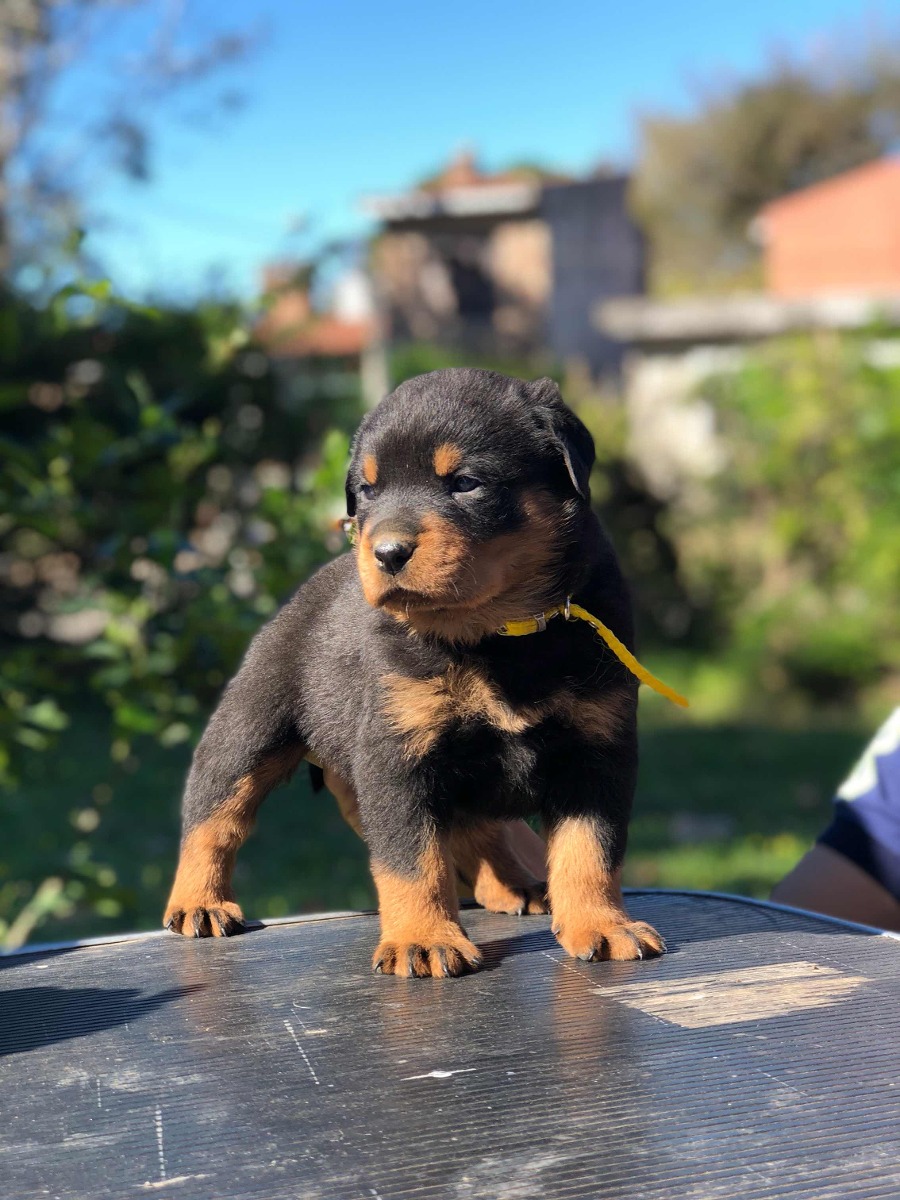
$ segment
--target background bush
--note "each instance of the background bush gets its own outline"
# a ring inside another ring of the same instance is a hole
[[[192,311],[165,311],[125,305],[101,285],[66,288],[40,309],[9,297],[0,307],[0,403],[2,407],[0,531],[0,780],[12,794],[37,753],[53,753],[54,737],[77,715],[92,707],[109,729],[102,746],[91,745],[95,778],[90,795],[70,798],[74,845],[57,855],[49,881],[15,877],[14,860],[0,865],[0,919],[8,940],[18,940],[48,912],[63,914],[84,903],[102,916],[120,914],[127,899],[116,892],[116,871],[94,862],[89,845],[108,804],[126,802],[124,781],[136,775],[149,739],[168,749],[192,743],[215,696],[235,668],[253,631],[342,540],[333,525],[340,512],[349,433],[358,418],[359,400],[353,377],[324,375],[303,388],[283,386],[269,360],[253,343],[246,316],[235,307],[206,305]]]
[[[706,493],[676,507],[666,516],[685,586],[696,608],[710,613],[711,650],[734,665],[742,683],[737,697],[743,712],[777,712],[783,717],[827,711],[863,713],[873,723],[889,704],[900,701],[900,630],[896,605],[900,594],[900,342],[871,331],[863,336],[821,335],[780,340],[752,352],[741,369],[708,381],[702,392],[714,407],[726,461]]]

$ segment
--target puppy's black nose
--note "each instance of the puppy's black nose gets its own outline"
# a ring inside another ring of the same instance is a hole
[[[400,572],[412,556],[416,547],[413,541],[393,538],[380,541],[373,546],[373,553],[381,569],[393,576]]]

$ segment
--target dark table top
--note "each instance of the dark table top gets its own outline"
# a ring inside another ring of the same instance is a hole
[[[0,1197],[10,1198],[302,1198],[548,1198],[899,1197],[900,1184],[900,940],[769,906],[698,894],[636,893],[629,908],[661,929],[671,949],[664,959],[630,964],[584,964],[566,958],[541,917],[514,918],[467,911],[464,922],[487,956],[483,972],[457,980],[400,980],[369,973],[377,918],[365,915],[277,924],[236,939],[188,941],[169,935],[0,958],[0,1068],[4,1117],[0,1139]]]

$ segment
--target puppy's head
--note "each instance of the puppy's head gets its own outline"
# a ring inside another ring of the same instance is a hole
[[[408,622],[413,628],[463,642],[474,642],[507,620],[524,616],[561,601],[570,556],[589,509],[589,477],[595,450],[590,433],[565,405],[555,384],[548,379],[527,383],[487,371],[456,369],[435,372],[404,382],[365,419],[357,435],[347,483],[347,507],[358,526],[358,568],[366,600]]]

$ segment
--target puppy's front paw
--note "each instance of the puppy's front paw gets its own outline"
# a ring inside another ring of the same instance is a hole
[[[459,926],[448,923],[445,927],[410,934],[406,932],[400,936],[384,935],[373,957],[373,968],[376,973],[390,974],[407,977],[428,977],[441,978],[461,975],[478,969],[482,961],[482,955]]]
[[[646,922],[585,916],[569,919],[554,926],[553,930],[561,946],[573,957],[586,961],[626,961],[654,957],[663,954],[666,949],[665,942],[657,931]]]
[[[511,886],[492,876],[479,880],[473,890],[475,901],[488,911],[513,915],[543,914],[549,911],[546,899],[546,884],[537,884],[520,887]]]
[[[187,937],[227,937],[242,932],[245,927],[243,914],[239,906],[231,901],[212,900],[202,903],[185,903],[171,902],[164,916],[164,928]]]

